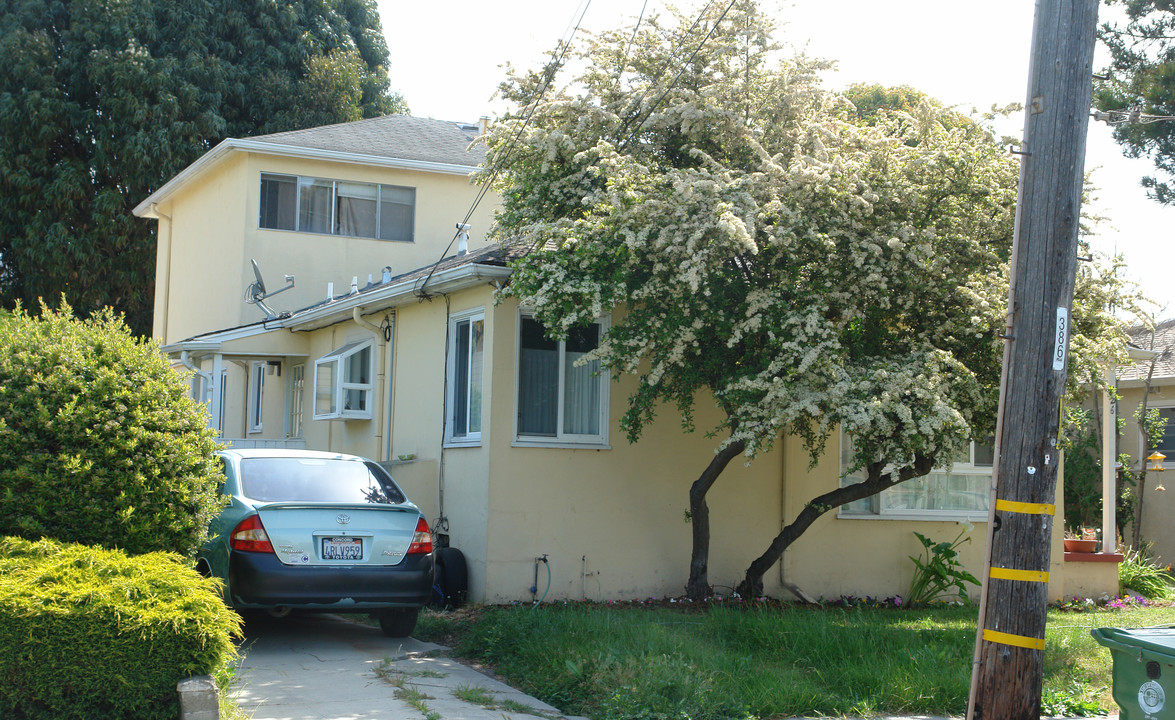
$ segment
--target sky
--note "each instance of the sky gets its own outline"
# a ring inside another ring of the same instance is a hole
[[[941,0],[764,0],[764,6],[778,22],[777,40],[808,55],[836,61],[838,67],[825,76],[826,86],[837,90],[858,82],[911,86],[964,111],[1025,102],[1034,4],[1025,0],[989,0],[983,3],[946,3]],[[584,12],[581,29],[600,31],[633,25],[646,0],[590,0],[585,11],[581,0],[508,0],[504,3],[468,0],[411,3],[377,0],[390,53],[392,88],[402,93],[414,116],[469,122],[503,113],[507,106],[492,97],[508,62],[519,68],[539,68],[548,52]],[[1090,120],[1086,162],[1098,191],[1087,212],[1108,218],[1091,240],[1095,253],[1124,255],[1129,275],[1156,304],[1159,318],[1175,317],[1175,207],[1164,207],[1149,199],[1138,181],[1152,169],[1150,160],[1124,158],[1107,125]],[[1014,118],[999,128],[1004,134],[1020,137],[1023,120]],[[647,0],[646,14],[663,10],[666,0]],[[678,0],[683,11],[703,6],[698,0]],[[1094,69],[1106,65],[1108,59],[1099,47]]]

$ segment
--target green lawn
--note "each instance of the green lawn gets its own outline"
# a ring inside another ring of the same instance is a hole
[[[692,720],[808,716],[864,716],[878,714],[965,714],[975,634],[976,607],[946,606],[923,610],[786,606],[740,607],[716,605],[703,612],[663,605],[649,606],[551,603],[538,606],[488,607],[460,613],[429,613],[423,616],[415,636],[452,644],[458,655],[490,664],[507,682],[571,714],[587,715],[596,720],[656,718]],[[1117,711],[1110,694],[1112,663],[1110,653],[1090,638],[1090,628],[1175,624],[1175,607],[1149,607],[1074,612],[1051,609],[1046,641],[1044,713],[1071,714]]]

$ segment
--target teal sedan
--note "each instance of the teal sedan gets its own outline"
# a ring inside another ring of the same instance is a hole
[[[389,474],[377,463],[358,456],[302,450],[231,449],[220,452],[226,477],[224,492],[231,502],[210,524],[210,538],[199,553],[197,568],[204,574],[222,579],[225,602],[237,609],[263,609],[278,617],[292,610],[343,613],[369,613],[378,619],[385,635],[404,638],[413,632],[420,608],[428,602],[434,581],[434,552],[431,532],[418,507],[411,503]]]

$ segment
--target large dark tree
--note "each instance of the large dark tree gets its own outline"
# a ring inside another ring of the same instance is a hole
[[[150,330],[154,269],[154,224],[134,218],[130,210],[169,178],[225,137],[242,137],[408,111],[400,96],[388,92],[387,53],[374,0],[0,0],[0,217],[0,302],[9,307],[21,300],[27,308],[39,308],[38,298],[66,297],[80,314],[108,305],[126,313],[128,324],[139,333]]]
[[[1107,0],[1107,5],[1122,7],[1125,12],[1124,20],[1103,23],[1098,35],[1111,53],[1111,65],[1104,72],[1108,79],[1095,86],[1094,103],[1097,109],[1111,112],[1113,120],[1129,120],[1129,112],[1137,110],[1140,115],[1175,116],[1175,6],[1168,0]],[[1150,157],[1158,173],[1142,180],[1152,198],[1167,204],[1175,204],[1175,188],[1170,184],[1175,177],[1175,123],[1127,121],[1115,125],[1114,135],[1128,157]]]

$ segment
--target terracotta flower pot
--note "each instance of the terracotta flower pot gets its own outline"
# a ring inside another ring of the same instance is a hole
[[[1064,551],[1071,552],[1092,553],[1096,551],[1098,540],[1074,539],[1064,539]]]

